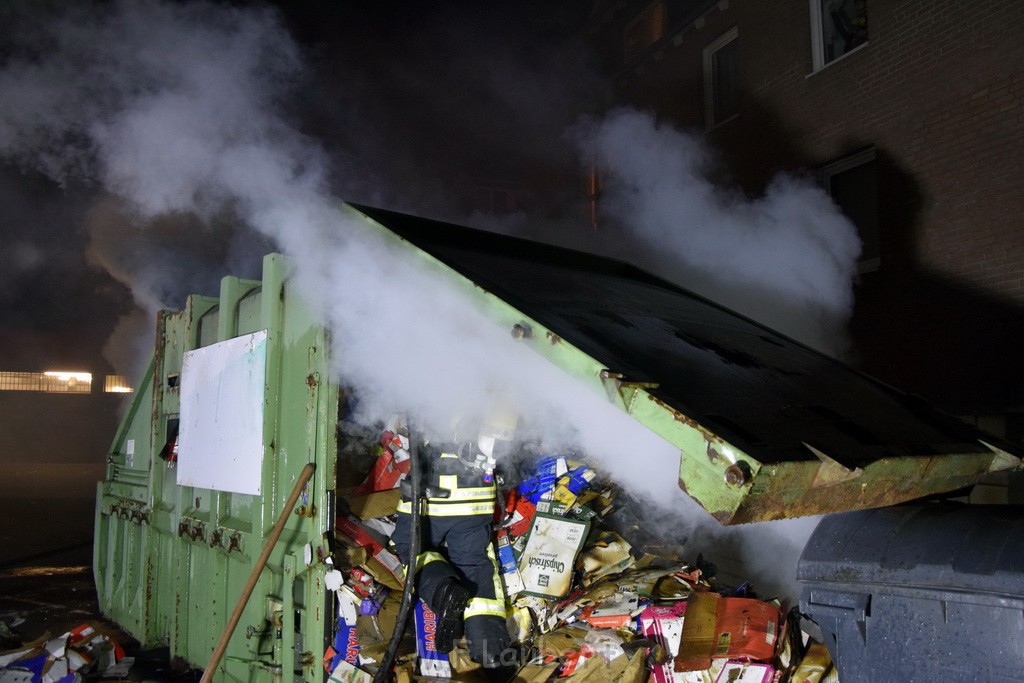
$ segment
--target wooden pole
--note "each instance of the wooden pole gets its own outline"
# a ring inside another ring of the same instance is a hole
[[[199,683],[209,683],[225,652],[229,642],[265,566],[283,531],[285,523],[293,510],[303,489],[313,475],[315,468],[314,463],[309,463],[304,466],[284,507],[273,528],[265,546],[254,567],[218,643]]]

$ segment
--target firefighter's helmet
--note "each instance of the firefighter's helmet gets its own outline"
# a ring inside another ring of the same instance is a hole
[[[496,403],[481,422],[477,437],[477,446],[480,452],[490,459],[495,459],[508,453],[514,440],[519,419],[517,413],[506,403],[502,401]]]
[[[460,456],[465,460],[478,460],[489,461],[492,465],[496,458],[509,452],[516,433],[518,422],[518,415],[504,402],[496,402],[483,417],[473,416],[462,416],[453,423],[453,441],[459,445]]]

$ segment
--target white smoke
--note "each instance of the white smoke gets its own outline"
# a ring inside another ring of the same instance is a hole
[[[598,120],[584,120],[574,133],[586,157],[602,171],[604,181],[599,205],[604,218],[623,226],[631,237],[641,242],[642,250],[634,254],[654,272],[826,353],[842,356],[847,350],[846,327],[853,305],[852,286],[861,245],[853,224],[843,215],[822,189],[806,178],[791,174],[778,175],[760,198],[749,199],[735,189],[722,188],[709,180],[718,165],[715,155],[702,139],[656,121],[652,114],[621,108]]]
[[[657,505],[678,506],[684,498],[676,486],[679,452],[514,339],[433,272],[433,265],[346,217],[329,185],[330,163],[319,144],[299,131],[285,107],[304,69],[300,53],[272,10],[201,2],[177,3],[144,0],[67,6],[25,34],[35,42],[12,49],[0,73],[0,155],[43,172],[60,184],[94,182],[105,197],[91,213],[92,260],[132,286],[133,296],[149,316],[160,307],[180,307],[182,293],[211,290],[219,276],[228,272],[225,263],[251,263],[255,245],[283,250],[292,265],[292,280],[331,330],[336,376],[356,387],[362,416],[376,419],[396,410],[411,411],[436,431],[444,428],[455,413],[487,404],[496,394],[511,396],[533,432],[544,433],[552,450],[571,443],[583,449],[631,491]],[[795,321],[791,310],[775,319],[755,316],[809,342],[834,351],[850,304],[850,282],[858,246],[851,228],[822,194],[797,179],[779,178],[762,200],[748,201],[716,189],[704,178],[709,152],[697,142],[634,112],[620,112],[590,124],[578,139],[609,168],[605,207],[664,255],[660,270],[751,315],[769,310],[764,302],[788,301],[809,314]]]
[[[91,259],[131,286],[136,302],[150,315],[160,308],[180,306],[179,293],[211,290],[230,255],[223,235],[266,241],[289,256],[293,281],[331,330],[337,377],[356,387],[362,418],[371,419],[397,411],[411,411],[436,432],[446,428],[454,415],[476,409],[497,394],[512,395],[534,431],[546,433],[549,442],[578,443],[631,483],[641,484],[631,453],[656,453],[656,437],[514,341],[416,256],[395,246],[341,212],[341,201],[326,188],[327,161],[317,143],[294,129],[281,106],[302,69],[297,50],[271,10],[244,10],[206,3],[174,4],[148,0],[79,9],[53,17],[45,26],[46,55],[15,57],[0,72],[0,154],[34,166],[60,183],[93,180],[114,199],[100,200],[90,213]],[[665,466],[674,474],[655,494],[667,500],[674,494],[678,453],[664,443]],[[123,345],[141,319],[133,314],[115,336]]]

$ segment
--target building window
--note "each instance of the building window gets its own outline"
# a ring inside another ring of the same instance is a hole
[[[855,225],[863,245],[858,267],[860,273],[875,271],[880,265],[878,194],[876,153],[873,147],[843,157],[818,169],[820,182],[842,211]]]
[[[707,129],[709,130],[734,117],[739,113],[740,90],[739,73],[738,28],[734,27],[705,48],[703,58],[704,64],[705,106]]]
[[[643,11],[627,24],[624,30],[624,59],[628,62],[665,36],[667,13],[665,0],[657,0],[646,7]]]
[[[104,379],[104,392],[109,393],[133,393],[133,388],[125,375],[107,375]]]
[[[813,66],[816,71],[868,42],[867,12],[867,0],[809,0],[812,32]]]
[[[91,393],[92,379],[92,373],[71,371],[21,372],[5,372],[0,372],[0,391],[22,391],[56,393],[85,394]]]

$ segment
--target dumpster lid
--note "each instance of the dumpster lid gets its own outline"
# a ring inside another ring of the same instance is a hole
[[[907,504],[872,510],[850,512],[828,516],[819,523],[804,549],[798,564],[797,577],[806,587],[827,584],[838,590],[887,592],[899,587],[915,587],[941,593],[946,591],[1018,597],[1024,596],[1024,505],[969,505],[948,501]]]
[[[533,319],[616,374],[645,387],[649,396],[681,420],[697,424],[707,437],[720,439],[764,466],[802,462],[817,467],[824,463],[852,473],[882,461],[982,453],[990,456],[993,439],[967,424],[937,411],[918,398],[899,391],[733,311],[624,262],[457,225],[359,205],[352,207]],[[825,510],[783,509],[781,500],[764,503],[775,512],[757,511],[746,521],[876,505],[862,495],[859,501],[843,500],[825,504]],[[928,488],[904,492],[904,500],[928,493]],[[965,484],[949,480],[944,491]],[[1006,454],[1005,466],[1017,463]]]

